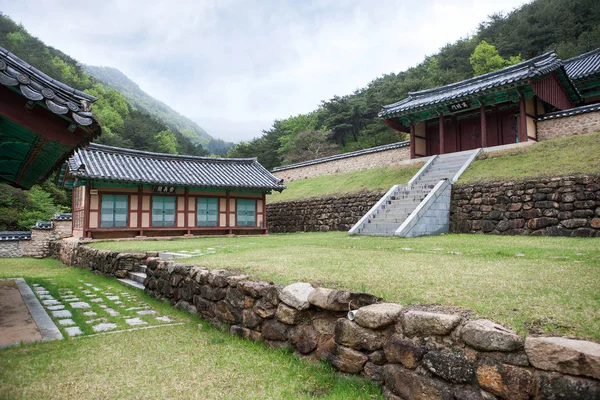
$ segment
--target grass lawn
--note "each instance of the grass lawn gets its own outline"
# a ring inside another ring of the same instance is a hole
[[[484,154],[485,159],[480,159],[472,163],[459,180],[459,184],[465,184],[484,181],[493,181],[502,180],[506,181],[517,180],[546,176],[556,176],[594,174],[600,174],[600,132],[588,134],[566,137],[537,143],[526,147]]]
[[[270,203],[304,199],[316,197],[325,197],[331,195],[357,193],[364,190],[385,192],[395,184],[406,184],[421,167],[424,163],[417,163],[406,166],[399,166],[381,167],[365,170],[340,173],[299,180],[285,183],[287,187],[282,193],[275,192],[271,195],[267,196],[267,202]]]
[[[405,239],[385,237],[352,237],[340,232],[322,233],[281,234],[264,237],[205,238],[164,241],[94,242],[93,247],[120,251],[139,250],[204,251],[204,256],[177,260],[183,263],[238,270],[283,284],[300,281],[365,291],[402,304],[432,304],[463,307],[473,310],[479,315],[510,326],[522,334],[529,332],[564,335],[600,340],[600,240],[579,238],[521,237],[474,235],[451,235]]]
[[[14,259],[0,259],[0,278],[24,277],[29,284],[38,283],[49,289],[68,288],[76,292],[81,287],[86,290],[82,282],[88,283],[104,292],[114,292],[138,302],[147,304],[160,313],[185,324],[110,334],[92,335],[86,332],[80,337],[58,341],[32,344],[13,348],[0,349],[0,399],[65,399],[98,398],[106,399],[139,398],[149,399],[184,398],[212,399],[235,398],[288,399],[321,397],[331,399],[361,398],[366,399],[382,398],[380,389],[363,379],[343,377],[324,364],[313,364],[285,351],[267,349],[263,345],[232,337],[211,327],[197,318],[176,310],[147,296],[142,292],[122,287],[113,279],[94,275],[88,271],[66,267],[54,260]]]

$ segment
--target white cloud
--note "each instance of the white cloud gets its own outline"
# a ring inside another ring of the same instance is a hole
[[[249,139],[260,135],[261,129],[268,129],[272,121],[312,110],[323,100],[349,93],[385,73],[401,71],[417,63],[443,46],[469,34],[491,13],[512,10],[526,0],[487,1],[477,0],[429,0],[408,2],[395,0],[323,0],[319,1],[231,0],[194,1],[92,0],[74,3],[63,0],[0,0],[0,9],[48,44],[87,64],[113,66],[123,71],[143,89],[203,125],[214,136],[229,140]]]

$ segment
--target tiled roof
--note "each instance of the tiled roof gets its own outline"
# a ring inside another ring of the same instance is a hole
[[[97,119],[91,112],[91,105],[97,98],[70,87],[50,77],[0,46],[0,83],[5,86],[12,87],[17,87],[21,94],[29,100],[34,101],[43,101],[48,109],[56,114],[66,115],[76,123],[82,126],[94,125],[95,134],[99,135],[101,131]]]
[[[561,118],[581,114],[591,112],[600,111],[600,104],[593,104],[572,108],[567,110],[557,111],[539,116],[537,119],[538,121],[552,119]]]
[[[92,144],[87,147],[78,150],[68,161],[68,166],[72,175],[81,179],[98,180],[108,180],[133,183],[142,183],[232,189],[236,188],[241,189],[282,190],[286,187],[255,159],[217,158],[187,156],[147,152],[120,148],[96,144]]]
[[[427,107],[431,105],[442,103],[452,103],[485,93],[495,88],[507,85],[517,85],[560,68],[562,64],[554,52],[549,52],[518,64],[493,72],[452,84],[432,89],[416,92],[410,92],[408,98],[396,103],[384,106],[378,116],[389,118],[403,114],[409,111]]]
[[[31,231],[3,231],[5,232],[0,232],[0,241],[8,241],[27,240],[31,240]]]
[[[408,141],[404,141],[391,144],[383,145],[366,149],[330,156],[283,166],[274,168],[272,171],[274,172],[307,166],[331,161],[352,157],[373,153],[404,147],[409,146],[410,142]]]
[[[565,69],[570,79],[575,82],[583,80],[595,74],[600,74],[600,48],[596,49],[564,61]]]

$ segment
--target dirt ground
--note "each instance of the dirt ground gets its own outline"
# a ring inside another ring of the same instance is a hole
[[[0,347],[16,344],[20,342],[27,342],[40,341],[42,337],[35,322],[23,300],[15,281],[11,280],[0,280]]]

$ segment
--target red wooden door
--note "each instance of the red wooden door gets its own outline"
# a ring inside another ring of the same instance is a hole
[[[465,119],[460,121],[459,125],[460,133],[460,146],[459,151],[462,151],[474,149],[480,147],[481,139],[481,133],[480,118],[471,118],[469,119]]]
[[[431,123],[427,123],[426,127],[427,147],[427,155],[434,155],[439,154],[440,147],[439,136],[439,124]]]
[[[499,125],[501,132],[499,136],[503,142],[499,144],[511,144],[517,142],[517,132],[518,120],[517,116],[514,111],[508,110],[508,111],[498,116],[499,120]]]

